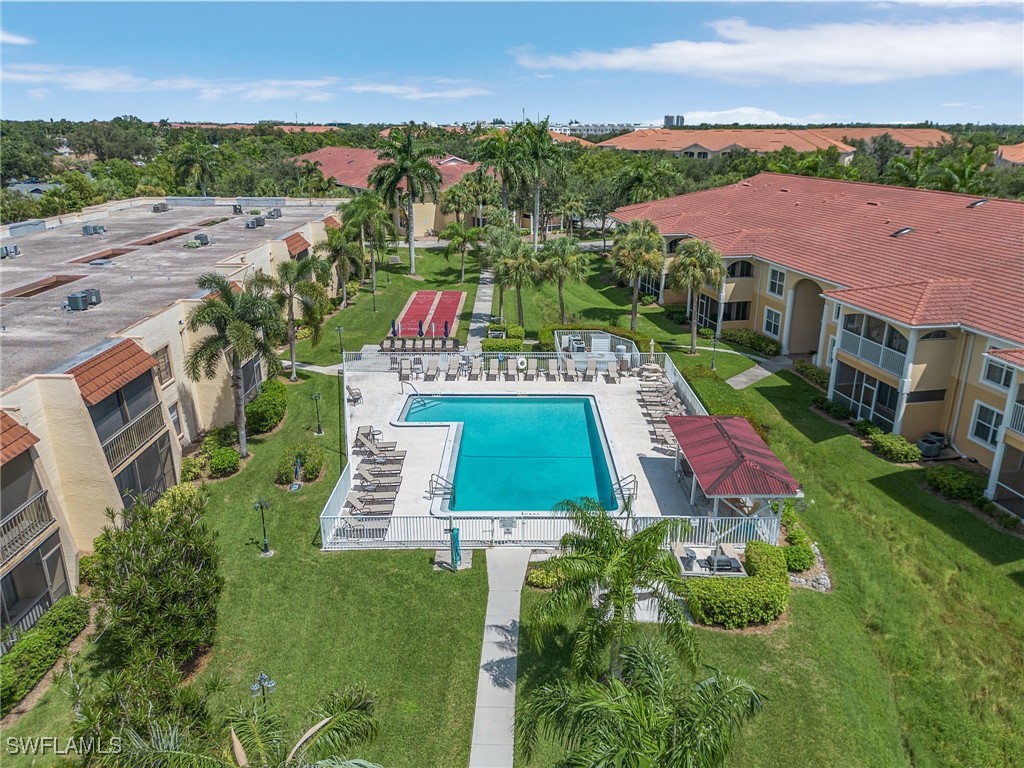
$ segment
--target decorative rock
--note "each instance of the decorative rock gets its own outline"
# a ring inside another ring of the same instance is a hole
[[[832,582],[819,548],[816,542],[812,542],[811,547],[815,555],[817,568],[812,570],[817,570],[817,574],[809,578],[804,578],[794,574],[790,574],[790,579],[791,585],[811,589],[822,592],[830,592],[832,589]]]

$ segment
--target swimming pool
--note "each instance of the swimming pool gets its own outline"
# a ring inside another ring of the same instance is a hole
[[[524,396],[410,396],[400,420],[411,423],[462,423],[452,454],[453,469],[449,466],[447,474],[454,487],[446,512],[535,511],[549,513],[554,505],[567,498],[593,497],[611,511],[617,506],[612,484],[611,460],[593,397]]]

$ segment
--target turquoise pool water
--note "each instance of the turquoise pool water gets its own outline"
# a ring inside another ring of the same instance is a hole
[[[616,506],[608,461],[592,399],[584,397],[411,397],[403,419],[408,422],[464,422],[455,465],[454,490],[449,506],[454,511],[550,511],[555,504],[567,498],[591,497],[600,500],[609,510]]]

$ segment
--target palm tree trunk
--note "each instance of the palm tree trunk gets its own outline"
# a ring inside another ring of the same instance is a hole
[[[412,194],[409,194],[407,204],[407,235],[410,263],[410,275],[416,275],[415,264],[414,225],[413,202]]]
[[[375,296],[376,292],[376,261],[373,243],[371,239],[370,246],[371,270],[371,294],[373,298],[373,312],[376,312]]]
[[[534,200],[532,221],[533,229],[533,244],[535,253],[539,249],[538,241],[540,221],[540,208],[541,186],[539,175],[535,181],[534,190]]]
[[[461,271],[460,284],[465,282],[465,264],[466,246],[465,243],[461,250]]]
[[[633,288],[632,297],[631,323],[630,328],[631,332],[636,330],[638,306],[639,288],[639,283],[640,279],[638,275],[635,279]]]
[[[524,315],[521,291],[521,283],[517,283],[516,286],[517,314],[518,323],[520,327],[525,327],[524,322]]]
[[[602,251],[607,251],[606,234],[607,216],[602,215]]]
[[[294,318],[294,310],[293,299],[289,296],[288,315],[288,333],[291,365],[290,376],[291,381],[297,381],[296,358],[296,334]]]
[[[564,279],[559,276],[557,284],[560,312],[560,320],[562,324],[566,324],[566,316],[564,298],[563,293]]]
[[[498,314],[499,318],[503,320],[503,312],[504,290],[504,286],[499,285],[498,289],[499,293],[499,301]]]
[[[508,185],[503,176],[501,194],[502,206],[504,210],[508,210]]]
[[[696,355],[697,322],[696,320],[697,298],[698,291],[691,286],[690,291],[691,297],[690,320],[691,342],[690,355]]]
[[[242,458],[248,457],[245,411],[242,368],[238,359],[232,359],[240,365],[233,365],[231,374],[232,390],[234,398],[235,414],[235,420],[239,435],[239,453]]]
[[[202,197],[206,197],[206,189],[204,181],[200,178],[199,183],[201,194]]]
[[[347,280],[342,283],[342,301],[341,308],[344,309],[347,305]]]

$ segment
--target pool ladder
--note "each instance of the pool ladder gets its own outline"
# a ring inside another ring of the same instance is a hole
[[[429,483],[429,495],[432,497],[451,498],[454,494],[454,487],[452,482],[438,474],[435,473],[431,475]]]
[[[613,493],[625,502],[629,499],[635,498],[637,493],[637,479],[634,473],[624,478],[619,478],[613,485]]]

